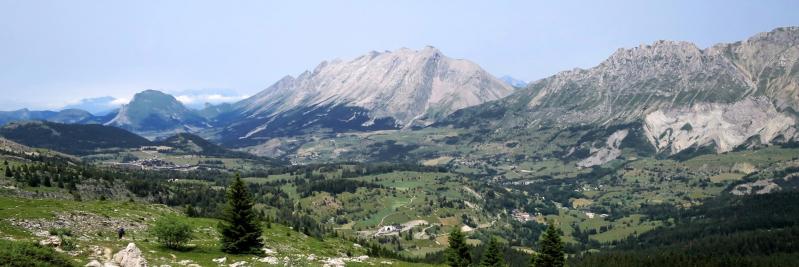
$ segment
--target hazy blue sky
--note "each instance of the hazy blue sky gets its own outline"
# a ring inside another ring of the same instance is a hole
[[[437,46],[447,56],[472,60],[499,77],[506,74],[525,80],[533,80],[576,67],[590,67],[600,62],[619,47],[632,47],[662,39],[693,41],[703,47],[719,42],[732,42],[781,26],[799,25],[799,1],[420,1],[67,1],[0,0],[0,110],[22,108],[56,108],[83,98],[106,96],[128,98],[135,92],[147,89],[181,92],[219,88],[245,95],[253,94],[285,75],[296,75],[305,70],[314,68],[320,61],[336,58],[349,59],[373,50],[391,50],[403,47],[418,49],[426,45]]]

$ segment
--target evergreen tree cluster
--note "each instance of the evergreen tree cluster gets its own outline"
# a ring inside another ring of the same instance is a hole
[[[479,259],[479,266],[494,267],[508,266],[508,262],[513,266],[550,267],[564,267],[566,259],[563,244],[560,237],[563,234],[553,225],[555,224],[550,222],[546,232],[542,234],[539,245],[540,249],[538,254],[530,256],[523,255],[508,246],[504,246],[495,238],[491,237],[486,245],[474,247],[468,246],[465,241],[466,237],[458,228],[453,229],[449,235],[449,247],[446,252],[446,262],[449,266],[456,267],[472,266],[476,263],[475,259]]]

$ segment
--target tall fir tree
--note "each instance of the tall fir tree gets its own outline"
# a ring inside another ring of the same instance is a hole
[[[490,241],[481,261],[480,266],[485,267],[500,267],[505,266],[503,256],[501,251],[499,245],[498,241],[493,237]]]
[[[554,226],[554,222],[550,222],[546,230],[543,234],[543,237],[540,241],[540,253],[534,258],[533,267],[563,267],[565,264],[565,255],[560,235],[561,235],[560,231]]]
[[[222,237],[222,250],[227,253],[236,254],[249,253],[260,254],[260,250],[263,246],[261,226],[257,220],[257,216],[253,209],[253,202],[249,193],[246,187],[237,173],[234,181],[229,187],[227,195],[228,200],[227,207],[224,209],[219,227]]]
[[[465,242],[465,237],[458,227],[455,227],[451,232],[448,239],[449,243],[449,248],[447,254],[447,261],[449,266],[456,267],[468,267],[471,263],[471,256],[468,248]]]
[[[187,217],[199,217],[199,213],[191,204],[187,204],[185,209],[185,213]]]
[[[32,187],[37,187],[40,185],[41,181],[38,176],[39,175],[31,174],[27,174],[27,181],[29,186]]]
[[[51,187],[52,185],[51,180],[49,176],[45,175],[43,181],[43,185],[46,187]]]

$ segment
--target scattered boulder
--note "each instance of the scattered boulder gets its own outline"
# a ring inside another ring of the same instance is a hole
[[[339,258],[330,258],[322,261],[324,267],[344,267],[345,265],[345,263],[343,259]]]
[[[100,263],[100,262],[96,260],[92,260],[92,261],[85,265],[85,267],[104,267],[104,265]]]
[[[220,265],[225,263],[226,261],[226,257],[221,257],[223,258],[212,259],[213,262],[220,264]]]
[[[115,263],[119,264],[120,267],[147,267],[147,263],[146,259],[142,256],[142,252],[136,246],[134,243],[129,243],[126,248],[120,251],[113,256],[113,259]]]
[[[267,256],[269,257],[265,257],[258,260],[260,262],[269,264],[274,265],[280,264],[280,260],[278,258],[271,256]]]
[[[39,244],[43,246],[58,247],[60,246],[62,241],[61,241],[60,237],[56,236],[50,236],[45,239],[40,241]]]
[[[51,219],[38,218],[36,219],[22,219],[12,218],[6,219],[10,224],[27,230],[37,236],[41,237],[45,237],[49,236],[49,230],[56,228],[67,228],[71,230],[75,236],[86,236],[94,234],[101,231],[123,227],[128,231],[144,231],[146,228],[146,224],[134,221],[108,217],[81,211],[56,213],[55,218]]]

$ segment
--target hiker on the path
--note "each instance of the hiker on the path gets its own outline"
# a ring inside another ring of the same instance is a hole
[[[119,227],[117,231],[118,233],[118,239],[122,239],[125,234],[125,230],[124,227],[120,227],[120,229]]]

